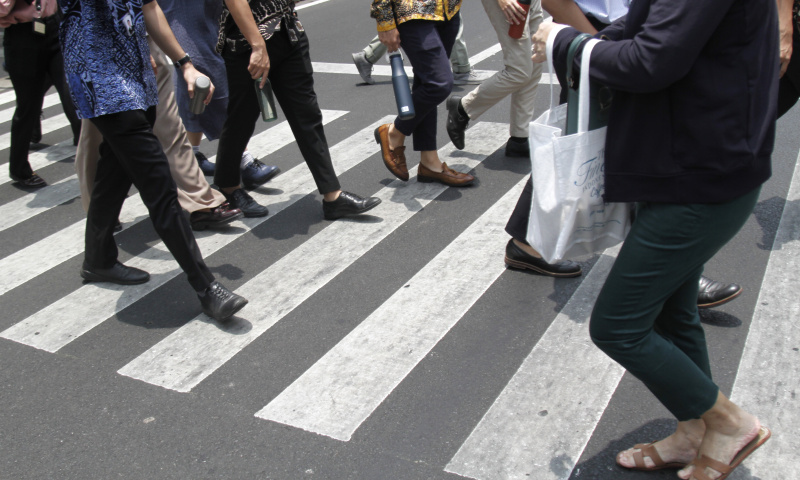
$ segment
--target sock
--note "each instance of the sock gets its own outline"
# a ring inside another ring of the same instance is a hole
[[[457,109],[460,115],[464,116],[465,118],[469,119],[469,117],[465,110],[464,109],[461,101],[458,102],[458,107]]]
[[[526,137],[517,137],[511,136],[508,141],[512,141],[518,143],[524,143],[528,142],[528,138]]]
[[[245,151],[242,156],[241,161],[240,168],[243,169],[245,168],[255,160],[253,156],[249,151]]]
[[[199,152],[199,146],[192,146],[192,150],[195,155]]]

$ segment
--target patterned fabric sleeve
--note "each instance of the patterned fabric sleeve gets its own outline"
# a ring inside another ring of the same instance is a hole
[[[394,0],[373,0],[371,7],[371,17],[377,19],[377,29],[379,32],[392,30],[396,27],[394,7]]]

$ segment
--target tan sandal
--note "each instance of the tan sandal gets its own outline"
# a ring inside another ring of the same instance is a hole
[[[637,444],[632,447],[634,449],[639,449],[639,451],[633,453],[633,457],[635,466],[629,467],[622,465],[617,460],[617,464],[624,468],[640,471],[652,471],[666,469],[680,469],[685,467],[686,463],[676,462],[665,463],[654,446],[654,442],[647,444]],[[645,457],[649,457],[653,463],[653,466],[647,466],[644,460]]]
[[[770,438],[771,434],[769,429],[762,426],[757,436],[737,453],[730,464],[728,465],[701,454],[694,461],[689,464],[695,467],[693,471],[691,479],[700,480],[724,480],[752,453]],[[705,473],[705,468],[710,468],[722,474],[717,479],[713,479]]]

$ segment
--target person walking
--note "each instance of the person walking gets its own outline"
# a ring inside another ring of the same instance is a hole
[[[191,89],[200,73],[194,68],[175,38],[155,0],[62,0],[60,4],[64,16],[59,33],[65,54],[65,70],[71,94],[80,115],[91,120],[103,136],[94,186],[87,216],[84,262],[80,274],[88,282],[107,282],[125,285],[139,284],[149,281],[149,273],[120,264],[113,231],[130,185],[135,185],[148,209],[156,231],[185,273],[207,315],[221,321],[228,319],[247,304],[247,300],[231,292],[216,280],[204,262],[188,222],[179,208],[175,183],[171,177],[167,158],[152,130],[156,114],[157,88],[146,39],[146,31],[169,57],[181,65],[183,75]],[[205,101],[210,101],[213,89]]]
[[[460,187],[471,185],[475,179],[473,175],[453,170],[439,159],[436,145],[437,119],[437,107],[452,93],[453,75],[449,65],[449,58],[461,21],[460,11],[461,0],[408,1],[392,0],[374,0],[371,9],[371,16],[376,19],[380,40],[391,53],[402,47],[414,70],[412,94],[415,116],[410,119],[396,118],[393,123],[382,125],[375,130],[375,137],[380,146],[384,164],[394,176],[404,181],[409,179],[404,146],[406,137],[413,135],[413,149],[420,152],[420,161],[416,179],[421,182],[438,182],[449,186]]]
[[[611,202],[637,202],[637,215],[598,297],[590,319],[590,336],[597,346],[639,379],[679,421],[675,433],[661,440],[620,452],[616,463],[627,468],[641,470],[680,468],[679,478],[701,480],[725,478],[772,435],[756,416],[726,398],[712,379],[707,347],[696,304],[698,284],[705,263],[736,234],[752,213],[763,183],[771,176],[771,155],[774,146],[779,70],[776,0],[673,0],[666,9],[660,0],[633,1],[626,17],[599,32],[603,39],[591,51],[591,80],[614,90],[614,102],[609,114],[605,155],[605,200]],[[533,61],[546,61],[546,43],[551,32],[554,36],[553,64],[564,72],[568,48],[580,31],[567,27],[558,31],[553,23],[543,24],[533,38]],[[578,46],[575,64],[579,65],[585,41]]]

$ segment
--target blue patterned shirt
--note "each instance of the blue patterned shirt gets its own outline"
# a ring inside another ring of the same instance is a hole
[[[59,0],[64,17],[61,24],[60,37],[64,59],[64,69],[71,94],[80,118],[92,118],[98,116],[140,109],[145,110],[158,103],[156,79],[150,61],[150,52],[147,43],[142,7],[153,0]]]

